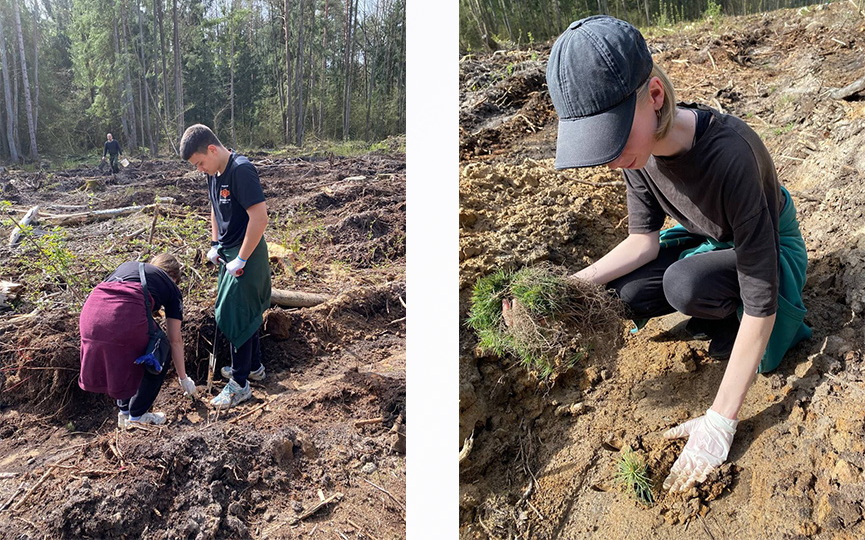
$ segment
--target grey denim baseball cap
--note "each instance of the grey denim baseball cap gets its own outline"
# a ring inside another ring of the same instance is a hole
[[[644,39],[638,30],[628,23],[606,15],[587,17],[572,23],[553,45],[548,62],[546,74],[548,88],[559,120],[555,168],[560,169],[601,165],[612,161],[621,154],[629,136],[634,114],[637,89],[649,78],[653,65],[652,58]]]

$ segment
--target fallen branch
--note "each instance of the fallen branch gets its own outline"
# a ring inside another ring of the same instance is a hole
[[[29,225],[38,218],[39,208],[39,204],[30,209],[20,221],[16,222],[16,226],[10,235],[8,245],[11,246],[15,245],[23,232],[25,227]]]
[[[12,510],[14,511],[21,507],[26,500],[30,497],[35,490],[43,484],[48,477],[53,471],[53,467],[50,465],[43,475],[25,494],[21,499],[12,506]]]
[[[275,289],[271,289],[271,303],[283,307],[311,307],[323,303],[329,299],[328,296],[312,293]]]
[[[261,404],[251,410],[244,413],[227,421],[227,423],[235,423],[242,419],[247,417],[257,412],[267,406],[271,402],[269,401]]]
[[[24,489],[22,483],[12,495],[6,500],[2,506],[0,506],[0,511],[5,511],[14,500]]]
[[[67,214],[45,216],[41,221],[49,225],[60,226],[74,225],[81,224],[130,215],[149,209],[156,207],[159,203],[174,203],[175,199],[168,197],[157,197],[155,203],[146,205],[137,205],[125,207]]]
[[[842,88],[832,91],[829,95],[834,99],[845,99],[855,94],[865,90],[865,75],[864,75],[852,83]]]
[[[293,525],[311,516],[327,505],[333,502],[337,502],[342,499],[344,495],[340,492],[337,492],[314,506],[300,515],[292,519],[289,524]]]
[[[387,495],[395,502],[400,506],[404,512],[406,508],[405,505],[401,502],[393,495],[388,491],[374,483],[368,480],[364,479],[363,480],[375,488],[381,491]]]
[[[375,418],[368,419],[355,421],[355,427],[360,427],[366,425],[380,423],[384,421],[384,417],[379,417]]]

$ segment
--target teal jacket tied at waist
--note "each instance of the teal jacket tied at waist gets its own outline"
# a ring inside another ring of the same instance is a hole
[[[241,276],[235,277],[225,271],[225,265],[220,265],[215,313],[217,324],[220,330],[234,347],[240,347],[249,339],[262,324],[264,311],[270,307],[271,285],[269,259],[266,241],[262,238],[248,259]],[[225,248],[221,251],[227,263],[239,255],[240,246]]]
[[[785,353],[800,341],[811,337],[813,331],[803,322],[806,311],[802,299],[802,292],[805,282],[807,262],[807,251],[800,231],[795,208],[789,192],[782,185],[781,190],[785,202],[779,217],[780,255],[778,305],[774,327],[758,369],[758,373],[765,373],[776,369]],[[681,225],[660,231],[660,242],[662,247],[670,247],[694,240],[694,236]],[[683,251],[680,258],[715,250],[735,247],[732,242],[720,242],[707,237],[704,242],[695,247]],[[742,315],[742,307],[738,310],[740,320]]]

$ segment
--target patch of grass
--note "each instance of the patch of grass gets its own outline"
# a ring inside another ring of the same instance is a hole
[[[275,158],[312,157],[351,157],[365,155],[373,152],[406,153],[406,139],[404,135],[399,136],[391,136],[381,141],[374,142],[357,140],[343,141],[334,141],[324,140],[308,137],[303,148],[291,145],[275,150],[268,150],[269,154]]]
[[[796,122],[790,122],[784,126],[772,129],[774,135],[782,135],[791,132],[796,126]]]
[[[625,490],[628,494],[646,506],[650,506],[654,504],[654,494],[652,490],[652,482],[648,472],[648,468],[642,456],[634,452],[629,446],[625,446],[622,450],[617,466],[615,477],[617,481]]]

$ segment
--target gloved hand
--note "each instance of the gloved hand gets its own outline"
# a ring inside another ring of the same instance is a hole
[[[226,265],[226,271],[236,278],[243,274],[242,270],[245,266],[246,260],[242,259],[238,256],[228,263]]]
[[[195,398],[198,394],[196,386],[193,380],[187,376],[187,377],[178,379],[180,385],[183,390],[185,395],[189,395]]]
[[[690,420],[665,432],[664,437],[670,439],[689,437],[688,442],[663,483],[663,488],[675,492],[685,492],[697,483],[704,481],[709,473],[724,462],[728,455],[736,429],[738,421],[727,418],[709,408],[704,416]]]
[[[212,245],[206,256],[214,265],[218,265],[219,253],[219,244],[215,245]]]

